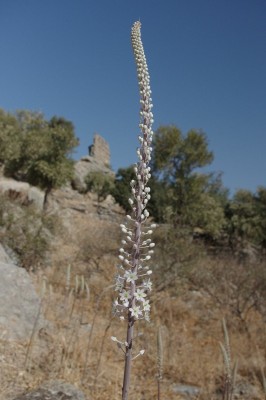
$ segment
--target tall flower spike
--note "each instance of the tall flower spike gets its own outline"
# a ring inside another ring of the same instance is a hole
[[[124,235],[122,242],[123,247],[120,249],[119,262],[120,262],[118,274],[116,276],[116,290],[120,293],[114,304],[114,309],[119,318],[127,322],[127,334],[125,350],[125,362],[124,377],[122,393],[122,400],[127,400],[128,396],[133,344],[133,335],[134,323],[139,319],[145,319],[149,321],[150,304],[147,296],[151,289],[151,282],[149,277],[152,272],[148,265],[150,261],[152,252],[151,249],[154,245],[147,236],[152,234],[152,229],[155,225],[147,226],[147,222],[149,214],[146,208],[151,197],[148,182],[151,176],[149,164],[152,150],[151,146],[153,133],[152,128],[153,120],[150,78],[140,34],[141,24],[139,21],[134,23],[131,32],[131,38],[133,50],[137,68],[137,73],[140,96],[140,121],[139,126],[141,133],[139,137],[140,146],[137,150],[138,161],[134,168],[136,179],[130,182],[132,197],[128,200],[131,207],[131,214],[127,216],[127,220],[125,224],[121,225],[121,229]]]

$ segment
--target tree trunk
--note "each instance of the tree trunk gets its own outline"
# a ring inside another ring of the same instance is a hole
[[[49,194],[50,194],[52,190],[52,186],[48,186],[45,191],[43,206],[43,211],[46,212],[47,212],[48,207],[49,203]]]

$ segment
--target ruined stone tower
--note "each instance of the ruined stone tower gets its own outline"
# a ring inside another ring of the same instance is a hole
[[[86,178],[89,173],[97,171],[114,177],[115,175],[111,168],[110,163],[110,152],[109,145],[99,134],[95,134],[93,140],[93,144],[88,147],[88,155],[84,156],[78,161],[75,164],[75,172],[74,177],[72,181],[72,187],[80,192],[84,192],[86,189]]]
[[[98,163],[108,167],[110,166],[110,152],[109,145],[99,134],[95,134],[93,140],[93,144],[89,146],[88,151],[89,149],[89,156],[93,157]]]

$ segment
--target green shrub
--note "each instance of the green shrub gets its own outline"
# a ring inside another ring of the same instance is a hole
[[[86,177],[85,180],[87,191],[90,191],[96,193],[98,198],[98,202],[105,200],[108,195],[112,192],[114,185],[114,177],[108,174],[98,171],[97,171],[89,173]]]
[[[45,264],[45,258],[47,262],[47,256],[52,240],[52,236],[58,223],[57,218],[43,214],[37,211],[34,206],[21,206],[18,202],[10,200],[7,196],[1,195],[0,198],[0,242],[5,246],[11,249],[18,258],[20,266],[25,268],[28,270],[34,270],[37,266]]]

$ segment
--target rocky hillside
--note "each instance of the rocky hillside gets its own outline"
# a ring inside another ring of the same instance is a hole
[[[19,222],[32,215],[23,212],[35,209],[33,224],[22,229],[18,236],[14,236],[14,230],[2,223],[0,230],[2,245],[0,249],[1,286],[0,293],[0,400],[44,398],[51,399],[101,399],[120,398],[123,367],[123,353],[109,340],[110,336],[124,337],[126,327],[112,316],[113,282],[120,239],[119,224],[124,220],[124,212],[109,195],[102,203],[93,193],[82,194],[68,186],[55,191],[51,195],[46,213],[49,218],[44,232],[49,241],[49,251],[43,252],[43,259],[29,268],[21,268],[20,260],[5,241],[5,233],[20,243],[26,234],[25,244],[32,239],[31,234],[39,223],[43,193],[27,184],[0,178],[0,192],[8,198],[9,212],[1,212],[2,221],[10,221],[18,232]],[[201,287],[180,278],[176,280],[176,287],[154,290],[152,300],[152,319],[149,325],[140,324],[137,333],[138,348],[146,348],[146,355],[137,358],[133,365],[132,390],[136,399],[155,399],[157,395],[157,359],[158,355],[157,338],[159,327],[162,341],[161,355],[163,368],[161,387],[162,398],[182,400],[195,399],[222,399],[222,390],[224,383],[223,357],[218,344],[225,341],[221,325],[222,317],[226,316],[232,352],[232,369],[234,360],[238,359],[234,399],[258,400],[266,398],[263,389],[263,369],[265,365],[265,322],[262,314],[250,306],[244,324],[237,316],[237,296],[234,301],[227,296],[233,284],[229,282],[223,289],[212,290],[202,283]],[[154,261],[154,282],[162,282],[164,267],[161,256],[157,254]],[[204,257],[196,264],[199,271],[202,263],[209,271],[215,271],[210,259]],[[215,282],[210,279],[211,285],[219,285],[219,279]],[[232,269],[238,267],[229,260]],[[53,221],[53,230],[49,230]]]

